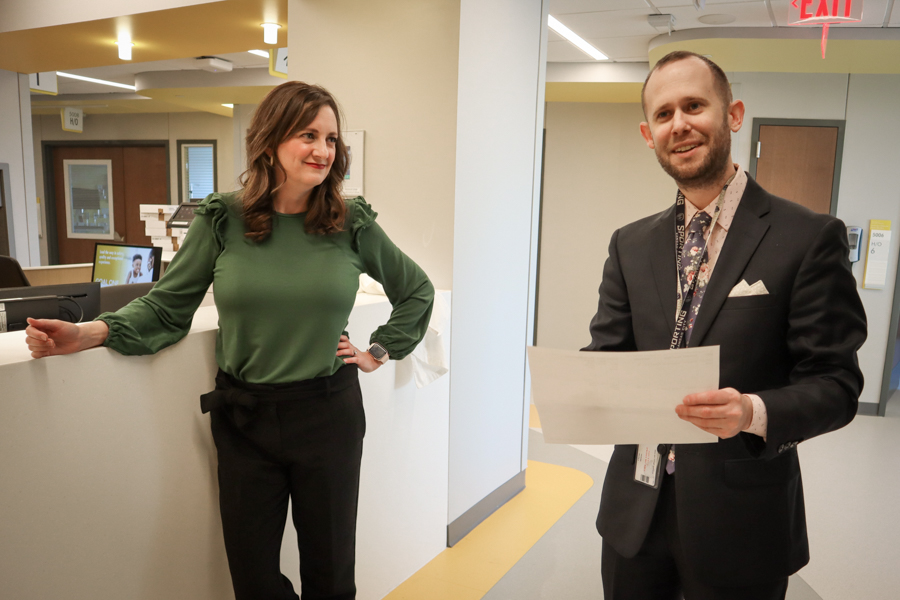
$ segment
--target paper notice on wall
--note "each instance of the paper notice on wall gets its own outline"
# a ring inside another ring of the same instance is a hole
[[[886,283],[888,271],[888,263],[891,235],[891,222],[887,220],[870,220],[869,237],[863,283],[864,289],[884,289]]]

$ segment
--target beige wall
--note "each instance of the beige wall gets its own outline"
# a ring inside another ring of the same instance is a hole
[[[676,187],[661,168],[639,133],[638,125],[643,119],[640,104],[571,103],[547,103],[546,118],[546,134],[536,343],[541,346],[578,350],[589,342],[588,325],[597,308],[597,293],[611,235],[617,228],[640,218],[663,210],[674,201]]]
[[[452,277],[459,8],[459,0],[384,0],[377,2],[360,2],[353,0],[290,0],[289,5],[289,30],[303,32],[302,45],[293,46],[288,77],[325,86],[339,99],[346,117],[345,130],[365,130],[365,197],[379,214],[378,221],[395,243],[425,269],[437,288],[451,289]],[[472,152],[486,152],[492,140],[473,140]]]
[[[84,133],[63,132],[59,115],[34,115],[33,120],[33,133],[35,157],[35,175],[37,195],[41,200],[41,210],[45,212],[44,173],[41,143],[46,141],[87,142],[114,140],[167,140],[169,145],[170,202],[178,203],[178,169],[177,140],[217,140],[217,182],[219,191],[229,191],[236,189],[233,146],[234,138],[232,119],[208,113],[191,112],[186,113],[172,113],[85,115]],[[41,264],[47,264],[47,240],[45,235],[41,240]],[[45,230],[46,220],[45,213],[41,218]]]

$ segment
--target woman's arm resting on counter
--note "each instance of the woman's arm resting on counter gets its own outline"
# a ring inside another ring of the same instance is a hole
[[[40,358],[53,355],[69,354],[101,345],[107,338],[109,331],[108,325],[102,321],[94,321],[78,325],[54,319],[35,319],[29,318],[26,330],[26,342],[33,358]]]

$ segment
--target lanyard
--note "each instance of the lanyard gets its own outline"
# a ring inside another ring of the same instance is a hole
[[[690,281],[689,288],[682,293],[683,283],[681,265],[686,235],[685,210],[685,197],[682,192],[678,191],[676,199],[676,269],[678,277],[678,291],[676,324],[670,345],[670,349],[677,349],[683,347],[685,334],[687,330],[688,315],[699,278],[698,274],[703,258],[706,254],[708,244],[724,203],[725,196],[728,186],[736,175],[732,175],[720,192],[709,228],[709,233],[700,252],[693,258],[689,271],[686,276]]]

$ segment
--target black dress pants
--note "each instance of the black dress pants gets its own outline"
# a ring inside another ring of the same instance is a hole
[[[664,474],[656,509],[647,537],[637,555],[631,558],[622,557],[605,539],[602,546],[601,571],[605,600],[784,600],[788,584],[788,578],[746,587],[712,587],[698,580],[692,573],[690,566],[686,562],[678,530],[674,479],[677,475],[677,470],[675,475]]]
[[[236,600],[294,600],[298,598],[288,578],[280,572],[280,555],[289,499],[298,538],[302,600],[353,600],[355,596],[355,539],[360,466],[365,420],[356,365],[347,365],[331,376],[291,384],[261,385],[243,383],[220,371],[216,379],[216,390],[201,397],[204,412],[210,412],[213,437],[217,448],[220,506],[224,538]]]

